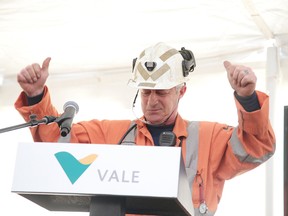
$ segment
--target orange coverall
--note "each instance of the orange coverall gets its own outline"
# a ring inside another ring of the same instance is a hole
[[[191,171],[191,179],[192,198],[195,211],[195,216],[200,215],[198,208],[200,204],[199,191],[199,176],[203,181],[205,202],[209,209],[206,215],[214,215],[221,197],[225,181],[233,177],[256,167],[267,160],[274,154],[275,148],[275,136],[269,120],[269,97],[264,93],[257,91],[257,96],[262,109],[251,112],[246,112],[238,101],[235,99],[238,115],[238,127],[233,127],[223,124],[212,122],[198,122],[196,127],[197,129],[197,152],[193,152],[193,148],[189,147],[190,143],[185,142],[188,136],[187,127],[189,122],[185,120],[178,114],[173,131],[178,138],[183,136],[182,149],[183,157],[185,161],[186,171]],[[90,143],[117,144],[131,124],[132,120],[92,120],[90,121],[84,121],[74,124],[71,131],[71,143]],[[60,116],[51,103],[50,95],[47,87],[45,87],[43,99],[38,103],[32,106],[27,106],[27,99],[25,93],[22,92],[15,103],[15,107],[27,122],[30,121],[29,115],[33,114],[37,114],[37,119],[41,119],[45,116]],[[35,142],[57,142],[60,135],[60,130],[57,124],[49,124],[31,128],[32,135]],[[154,145],[153,140],[146,126],[143,122],[136,120],[137,128],[137,132],[135,138],[136,145]],[[196,164],[195,168],[190,169],[194,164]],[[196,157],[197,161],[192,160]]]

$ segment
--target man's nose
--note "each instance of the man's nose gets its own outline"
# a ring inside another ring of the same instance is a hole
[[[157,96],[156,92],[152,91],[149,96],[148,100],[148,104],[150,105],[154,105],[158,103],[158,94]]]

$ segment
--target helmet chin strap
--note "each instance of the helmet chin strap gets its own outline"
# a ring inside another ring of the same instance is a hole
[[[145,120],[145,119],[142,119],[138,117],[137,116],[134,109],[135,107],[136,101],[138,96],[139,90],[140,89],[138,89],[135,96],[133,103],[132,108],[133,113],[136,119],[144,123],[145,124],[151,125],[154,126],[161,126],[165,125],[165,124],[171,117],[174,112],[177,108],[178,102],[179,104],[179,100],[178,98],[177,103],[174,108],[170,114],[163,122],[158,124],[154,124],[150,122]],[[143,117],[145,118],[145,116]]]

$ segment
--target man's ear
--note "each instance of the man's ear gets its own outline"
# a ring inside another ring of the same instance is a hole
[[[183,97],[186,92],[187,86],[186,88],[186,84],[182,86],[179,92],[180,94],[179,95],[179,99]]]

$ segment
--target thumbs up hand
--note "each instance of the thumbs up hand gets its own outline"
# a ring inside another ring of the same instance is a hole
[[[36,96],[42,93],[43,92],[46,81],[49,75],[49,71],[48,71],[51,58],[47,57],[43,62],[41,67],[38,63],[35,63],[27,66],[20,71],[17,75],[17,80],[19,84],[23,90],[27,95],[27,96],[32,97]]]
[[[236,92],[239,96],[246,97],[252,95],[255,90],[257,78],[251,68],[241,65],[236,65],[232,64],[228,61],[224,61],[224,66],[227,72],[227,76],[230,84],[231,86]]]

